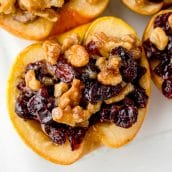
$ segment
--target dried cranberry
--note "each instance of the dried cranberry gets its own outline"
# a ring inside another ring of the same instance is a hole
[[[86,48],[89,53],[89,54],[94,55],[100,55],[99,49],[98,48],[95,42],[94,41],[90,41],[86,46]]]
[[[99,70],[95,64],[96,62],[96,60],[92,58],[90,58],[90,60],[88,64],[83,68],[82,69],[78,69],[77,72],[79,73],[80,77],[81,80],[85,82],[86,82],[92,79],[96,78],[97,74],[98,72],[99,74]]]
[[[35,116],[35,115],[37,116],[37,120],[38,120],[42,123],[48,123],[52,121],[51,109],[52,110],[54,106],[54,99],[49,97],[48,92],[46,88],[42,88],[42,89],[28,101],[27,106],[28,110],[30,114]]]
[[[112,55],[116,55],[120,57],[121,57],[122,61],[121,62],[120,72],[122,76],[124,81],[127,82],[132,82],[135,78],[136,80],[137,74],[137,62],[135,61],[134,60],[131,53],[126,49],[120,46],[114,49],[112,49],[111,54]]]
[[[163,28],[166,33],[168,34],[172,34],[172,30],[169,24],[168,19],[171,14],[172,14],[170,11],[169,13],[161,14],[156,17],[154,23],[154,28],[159,27]]]
[[[116,115],[117,115],[119,110],[119,106],[115,105],[110,105],[112,106],[105,108],[107,107],[103,108],[103,109],[100,113],[100,122],[115,122]]]
[[[140,87],[136,87],[133,92],[130,93],[129,96],[135,103],[136,104],[138,108],[142,108],[146,107],[148,99],[148,97],[145,91],[146,90]]]
[[[28,97],[24,96],[19,96],[16,101],[15,107],[15,111],[18,116],[24,119],[33,119],[33,118],[32,114],[31,116],[27,108],[27,103],[29,99]]]
[[[85,128],[77,127],[73,128],[69,128],[68,135],[69,140],[72,150],[74,150],[78,149],[83,140],[85,136],[86,130]]]
[[[91,82],[87,82],[85,86],[84,95],[86,99],[87,100],[92,103],[97,103],[95,102],[100,101],[108,99],[112,97],[113,96],[118,95],[122,88],[120,84],[119,84],[116,86],[106,86],[101,84],[96,81],[89,81]]]
[[[165,79],[166,79],[172,76],[172,63],[170,61],[172,60],[162,60],[159,65],[155,67],[154,72],[158,75],[164,78]]]
[[[162,91],[165,96],[170,99],[172,99],[172,78],[171,78],[164,80],[164,81],[162,85]]]
[[[64,60],[60,60],[57,64],[56,66],[55,64],[55,74],[57,78],[58,78],[63,82],[70,82],[75,78],[76,74],[76,73],[73,67],[70,65]]]
[[[67,135],[67,131],[65,127],[65,126],[59,124],[54,122],[55,123],[47,124],[42,124],[43,131],[47,134],[54,143],[61,145],[65,143],[66,141]]]
[[[130,106],[128,105],[124,105],[120,107],[120,109],[117,114],[115,118],[115,124],[120,127],[124,128],[128,128],[130,127],[137,121],[138,111],[136,107],[131,105]]]

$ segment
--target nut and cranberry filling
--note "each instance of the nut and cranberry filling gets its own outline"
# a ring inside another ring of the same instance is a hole
[[[161,14],[155,18],[155,20],[153,24],[153,29],[148,39],[144,41],[143,45],[147,56],[150,62],[155,64],[155,67],[151,70],[153,70],[155,74],[162,78],[163,82],[162,87],[162,91],[164,95],[168,98],[172,99],[172,14],[170,11],[169,13]]]
[[[46,18],[48,20],[55,22],[57,21],[59,17],[59,13],[61,9],[69,0],[37,0],[39,1],[31,0],[0,0],[0,14],[12,15],[14,19],[22,23],[27,23],[31,22],[40,17]]]
[[[80,44],[79,36],[74,34],[64,40],[63,45],[59,45],[56,41],[44,41],[43,46],[46,55],[44,60],[31,63],[27,65],[24,72],[19,79],[17,86],[19,94],[16,101],[15,107],[15,111],[18,116],[26,120],[36,120],[41,127],[43,132],[55,143],[61,145],[69,140],[72,150],[76,150],[82,142],[88,129],[92,126],[98,123],[113,123],[118,126],[126,129],[137,123],[138,109],[146,107],[148,98],[145,91],[141,86],[139,81],[146,72],[146,68],[140,65],[141,53],[141,47],[136,37],[132,35],[126,35],[121,38],[109,37],[103,33],[99,33],[92,36],[89,42],[85,45]]]

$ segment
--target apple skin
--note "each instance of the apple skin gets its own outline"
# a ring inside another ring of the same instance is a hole
[[[95,4],[91,4],[89,3],[85,0],[71,0],[69,3],[65,4],[60,13],[60,16],[58,21],[54,23],[43,18],[36,19],[36,20],[30,23],[25,24],[17,21],[13,19],[14,18],[10,15],[6,15],[0,14],[0,26],[9,32],[13,34],[18,37],[30,40],[38,40],[36,41],[44,40],[49,37],[52,36],[58,35],[80,25],[85,24],[91,21],[103,12],[106,8],[109,2],[109,0],[101,0]]]
[[[18,93],[16,86],[17,79],[24,70],[26,65],[31,62],[39,60],[44,59],[45,55],[42,48],[42,43],[37,43],[28,47],[21,52],[16,59],[15,63],[12,67],[11,72],[9,76],[7,92],[7,101],[8,109],[12,123],[19,134],[24,141],[31,149],[44,158],[52,162],[59,164],[68,165],[74,163],[86,154],[104,145],[110,147],[117,148],[126,144],[134,138],[140,128],[145,116],[147,111],[148,105],[144,108],[139,110],[138,120],[131,128],[127,129],[122,128],[118,127],[114,124],[98,124],[94,126],[89,128],[83,141],[80,146],[76,151],[72,151],[69,142],[61,146],[52,143],[52,142],[41,130],[39,125],[34,121],[25,121],[16,115],[14,111],[15,104]],[[55,38],[61,44],[65,38],[71,34],[76,33],[80,36],[83,44],[86,44],[91,34],[95,32],[97,33],[102,31],[109,36],[121,36],[125,34],[131,33],[136,35],[136,33],[130,26],[120,19],[113,17],[103,17],[94,21],[93,23],[81,26],[73,30],[59,36]],[[141,64],[142,65],[147,68],[146,74],[141,78],[140,82],[143,88],[145,88],[147,95],[150,96],[150,75],[148,65],[148,63],[143,53]],[[107,30],[102,26],[106,25]]]

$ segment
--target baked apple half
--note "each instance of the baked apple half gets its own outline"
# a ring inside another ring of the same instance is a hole
[[[122,0],[123,3],[129,8],[135,12],[145,15],[151,15],[156,13],[162,9],[162,8],[166,8],[172,5],[172,0]]]
[[[50,36],[56,35],[64,32],[77,26],[82,24],[87,23],[92,20],[100,14],[107,7],[109,0],[62,0],[41,0],[37,1],[33,0],[0,0],[0,26],[2,27],[11,33],[15,34],[15,35],[26,39],[35,40],[42,40]]]
[[[12,68],[8,83],[8,108],[11,119],[17,131],[22,138],[33,150],[46,159],[58,164],[71,164],[87,153],[103,145],[116,148],[121,146],[132,140],[140,128],[145,116],[147,110],[150,93],[150,74],[147,60],[142,52],[142,48],[135,31],[127,24],[118,18],[110,17],[104,17],[96,20],[90,25],[85,25],[60,36],[57,39],[31,45],[19,54]]]
[[[164,10],[154,16],[153,16],[144,32],[143,40],[143,44],[146,55],[150,64],[152,78],[155,84],[162,92],[167,98],[172,99],[172,57],[171,53],[172,45],[172,10]]]

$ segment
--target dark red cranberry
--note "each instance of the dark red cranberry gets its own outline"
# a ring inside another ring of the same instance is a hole
[[[172,60],[162,60],[158,66],[154,69],[154,72],[159,76],[164,78],[165,79],[170,78],[168,77],[172,77],[172,63],[170,61]]]
[[[162,91],[165,96],[170,99],[172,99],[172,78],[171,78],[164,80],[164,81],[162,85]]]
[[[144,89],[140,87],[136,87],[133,92],[130,93],[129,96],[135,103],[136,104],[138,108],[142,108],[146,107],[148,99],[148,97]]]
[[[72,150],[73,151],[79,148],[79,147],[83,140],[85,136],[86,130],[85,128],[77,127],[73,128],[69,128],[68,132],[68,136],[69,140]]]
[[[63,82],[70,82],[75,78],[76,74],[76,73],[73,67],[70,65],[64,60],[60,60],[57,64],[56,66],[55,64],[55,76]]]
[[[43,131],[45,132],[54,143],[61,145],[65,143],[66,141],[67,136],[67,132],[66,128],[62,125],[58,124],[54,122],[55,123],[49,124],[51,125],[46,124],[42,124]]]
[[[137,120],[138,112],[137,108],[134,106],[132,106],[124,105],[120,107],[120,109],[117,114],[115,118],[115,124],[120,127],[124,128],[128,128],[132,126]]]
[[[120,57],[121,57],[122,61],[121,62],[120,72],[122,76],[124,81],[126,82],[130,82],[134,81],[135,78],[136,80],[137,74],[137,62],[135,61],[134,60],[131,53],[126,49],[120,46],[116,48],[111,51],[111,55],[116,55]]]
[[[145,67],[138,65],[137,68],[137,77],[131,82],[135,85],[138,85],[140,80],[142,77],[143,76],[144,76],[147,70]]]
[[[172,30],[168,22],[168,19],[171,14],[172,14],[170,11],[169,13],[161,14],[156,17],[154,23],[154,28],[159,27],[163,28],[166,33],[168,34],[172,34]]]
[[[120,107],[116,105],[112,105],[109,107],[102,108],[104,109],[100,112],[100,122],[112,122],[110,123],[115,122],[115,119],[119,111]]]
[[[101,84],[96,81],[89,81],[91,82],[87,82],[85,86],[84,95],[86,99],[87,100],[92,103],[97,103],[95,102],[100,101],[108,99],[112,97],[113,96],[118,95],[122,88],[120,84],[119,84],[116,86],[106,86]]]
[[[79,72],[80,77],[79,77],[82,81],[86,82],[92,79],[92,75],[94,74],[96,76],[99,71],[100,71],[95,64],[96,62],[96,60],[92,58],[90,58],[90,60],[88,64],[83,68],[81,69],[77,69],[78,74]]]
[[[32,119],[34,118],[29,112],[27,108],[27,105],[29,98],[24,95],[22,95],[18,97],[16,101],[15,108],[15,113],[20,117],[24,119]]]
[[[86,46],[86,48],[89,53],[89,54],[94,55],[100,55],[99,49],[98,48],[95,42],[94,41],[90,41]]]
[[[37,120],[41,121],[39,122],[42,123],[48,123],[52,121],[51,109],[52,110],[54,106],[54,99],[49,97],[48,92],[46,88],[42,88],[42,89],[28,101],[27,106],[29,113],[34,116],[37,116]]]

